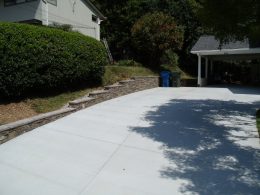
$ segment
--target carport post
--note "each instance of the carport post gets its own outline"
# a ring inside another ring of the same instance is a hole
[[[210,75],[213,75],[213,60],[211,60],[210,63]]]
[[[205,71],[205,78],[208,79],[208,58],[206,56],[206,60]]]
[[[201,57],[198,53],[198,85],[200,88],[201,84]]]

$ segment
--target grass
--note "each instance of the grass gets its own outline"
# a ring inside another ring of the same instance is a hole
[[[59,109],[65,105],[70,101],[74,100],[83,96],[96,89],[97,88],[86,88],[88,89],[78,90],[80,91],[68,92],[62,93],[58,95],[47,97],[36,98],[27,100],[27,102],[36,113],[44,113],[53,111]]]
[[[159,75],[147,68],[143,67],[138,67],[120,66],[106,66],[106,70],[103,79],[103,85],[109,85],[118,82],[118,81],[130,78],[134,76],[148,76]]]
[[[62,93],[55,95],[51,95],[44,97],[39,97],[23,100],[19,102],[13,102],[6,104],[0,102],[0,126],[7,123],[26,118],[39,114],[53,111],[61,108],[65,105],[70,101],[74,100],[86,95],[90,92],[99,89],[101,86],[98,88],[91,88],[87,87],[83,89],[74,91],[70,91]],[[136,66],[105,66],[105,73],[103,77],[103,86],[110,85],[122,80],[128,79],[134,76],[151,76],[158,75],[158,72],[154,72],[148,68]],[[187,74],[178,67],[164,67],[171,71],[177,71],[181,72],[183,78],[193,78]]]
[[[259,109],[256,114],[256,119],[257,127],[259,135],[260,137],[260,109]]]
[[[70,101],[74,100],[88,94],[90,92],[99,89],[97,88],[88,88],[81,90],[72,92],[68,92],[64,93],[54,96],[41,98],[37,98],[29,100],[28,101],[28,102],[33,110],[38,113],[44,113],[56,110],[60,108]],[[103,85],[109,85],[121,80],[133,77],[134,76],[142,76],[152,75],[156,74],[154,73],[150,70],[146,68],[140,67],[129,67],[111,66],[107,66],[106,69],[103,79]]]

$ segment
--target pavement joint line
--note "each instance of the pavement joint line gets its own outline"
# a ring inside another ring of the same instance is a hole
[[[76,137],[77,137],[88,140],[95,140],[95,141],[107,143],[115,145],[119,145],[121,144],[117,143],[101,139],[94,138],[92,137],[79,135],[75,134],[60,130],[53,128],[51,128],[51,130],[61,133],[69,135]]]
[[[111,160],[114,156],[122,147],[124,143],[129,137],[133,132],[132,132],[128,133],[128,134],[122,143],[118,145],[118,146],[115,150],[105,162],[101,167],[97,173],[91,181],[79,192],[79,195],[83,193],[86,189],[87,191],[88,186],[92,183],[94,182],[94,181],[103,169]]]
[[[97,177],[104,168],[111,160],[115,155],[123,146],[123,145],[129,137],[133,132],[129,132],[127,136],[125,137],[124,141],[120,144],[118,146],[115,150],[105,162],[101,167],[98,172],[90,182],[88,182],[88,183],[79,193],[79,195],[83,193],[83,192],[88,190],[88,188],[91,184],[92,183],[94,182]],[[141,123],[141,121],[139,121],[137,125]]]
[[[54,129],[52,130],[56,131],[60,133],[63,133],[69,135],[82,138],[82,139],[93,140],[100,142],[108,143],[111,144],[120,146],[122,144],[118,143],[117,143],[105,140],[95,138],[84,136],[79,135],[67,132],[60,130]],[[160,154],[160,152],[155,152],[157,151],[142,148],[128,145],[124,145],[123,143],[122,147],[135,149],[149,152],[153,153],[157,153]],[[135,132],[131,132],[129,133],[133,133]]]
[[[76,194],[78,189],[75,188],[64,184],[51,179],[45,177],[41,175],[33,173],[27,170],[19,168],[8,163],[7,163],[0,161],[0,165],[1,164],[10,168],[12,168],[16,170],[24,173],[37,178],[40,178],[48,182],[49,183],[53,183],[53,184],[58,186],[67,188],[72,190],[75,191]],[[89,174],[85,174],[87,175],[94,176],[90,174]]]
[[[161,154],[161,153],[156,151],[142,148],[128,145],[122,145],[122,147],[127,148],[129,148],[143,151],[152,153]]]
[[[56,181],[37,174],[31,173],[31,172],[14,166],[8,163],[5,163],[0,161],[0,163],[6,166],[13,168],[17,170],[25,173],[35,177],[42,178],[42,179],[52,183],[59,186],[71,189],[77,193],[81,194],[86,190],[87,190],[90,185],[90,184],[94,182],[96,178],[104,168],[111,160],[115,155],[121,148],[126,147],[144,151],[149,152],[156,153],[160,153],[158,152],[137,147],[132,147],[124,144],[129,137],[133,132],[132,131],[128,133],[122,143],[119,144],[112,142],[104,140],[92,138],[90,137],[84,137],[74,134],[62,131],[54,128],[49,128],[52,129],[58,132],[74,136],[80,137],[83,139],[88,139],[103,142],[112,144],[117,145],[117,148],[115,150],[101,167],[95,174],[86,174],[94,177],[87,183],[83,189],[79,191],[73,187],[68,186],[64,184],[60,183]],[[178,97],[174,97],[171,99],[177,99],[181,97],[185,97],[185,95],[182,95]],[[146,94],[145,93],[145,97],[150,96],[151,93],[152,95],[152,91]],[[189,92],[193,91],[195,89],[189,89],[191,90],[186,90]],[[139,121],[136,125],[137,126],[143,121]]]
[[[85,194],[95,193],[112,194],[116,192],[121,193],[127,192],[135,194],[135,192],[140,194],[147,193],[154,194],[158,189],[158,194],[163,193],[170,195],[181,191],[183,184],[179,184],[175,181],[158,174],[158,171],[165,170],[164,167],[169,167],[173,164],[178,167],[178,162],[176,165],[175,160],[179,161],[179,154],[183,158],[183,162],[187,160],[187,165],[196,167],[197,163],[201,163],[200,172],[194,179],[202,177],[207,178],[211,176],[211,172],[203,173],[212,165],[214,165],[212,170],[224,177],[231,172],[229,169],[223,170],[215,166],[215,162],[221,162],[227,158],[227,163],[232,162],[233,158],[238,160],[231,171],[236,171],[243,176],[248,176],[248,173],[254,172],[258,174],[259,168],[253,161],[257,162],[259,142],[252,139],[248,140],[243,138],[243,132],[253,132],[257,133],[256,126],[249,123],[241,123],[241,131],[232,131],[240,128],[235,126],[236,122],[235,120],[228,126],[223,129],[221,124],[214,124],[216,129],[221,128],[221,132],[215,131],[215,128],[211,128],[211,118],[205,118],[210,122],[206,124],[202,122],[197,124],[197,121],[207,116],[207,109],[202,109],[202,114],[197,116],[197,108],[201,108],[205,101],[206,106],[208,101],[213,106],[209,108],[222,109],[223,103],[217,103],[220,101],[224,102],[231,101],[233,97],[226,99],[226,95],[222,97],[222,94],[215,93],[216,103],[211,91],[207,92],[210,95],[205,97],[203,91],[198,91],[193,89],[189,90],[189,95],[181,93],[175,93],[175,91],[161,90],[154,90],[156,97],[161,96],[152,100],[153,97],[151,93],[146,97],[140,95],[140,99],[135,99],[141,110],[146,104],[149,109],[145,109],[141,119],[137,113],[138,120],[131,120],[130,123],[122,121],[115,116],[114,118],[108,117],[107,121],[113,120],[115,124],[121,124],[128,127],[121,128],[117,125],[98,124],[102,122],[102,116],[98,121],[91,123],[86,120],[78,120],[73,121],[73,118],[69,118],[64,121],[51,124],[49,128],[40,129],[34,134],[29,135],[29,141],[38,145],[37,139],[42,140],[41,147],[45,148],[42,155],[38,156],[36,152],[40,150],[34,150],[33,143],[31,150],[26,144],[28,141],[27,137],[15,143],[18,145],[3,147],[0,151],[4,154],[2,160],[6,165],[0,163],[1,170],[6,171],[4,181],[6,180],[12,184],[11,186],[2,183],[3,190],[9,190],[10,194],[21,187],[25,190],[20,193],[30,193],[31,189],[38,191],[35,186],[44,191],[48,191],[45,185],[51,187],[48,181],[50,180],[54,188],[61,189],[65,194],[71,187],[77,191],[71,189],[71,194]],[[31,160],[31,152],[35,152],[35,156],[39,161],[43,155],[48,157],[48,149],[55,148],[59,145],[53,145],[60,143],[69,148],[72,146],[67,145],[67,141],[77,143],[80,139],[80,143],[93,144],[93,150],[86,151],[81,144],[75,144],[74,150],[62,150],[62,153],[57,149],[54,154],[73,154],[75,150],[81,149],[81,151],[70,158],[68,166],[58,167],[63,164],[61,160],[67,160],[67,158],[58,158],[58,165],[53,166],[55,156],[52,156],[51,161],[43,166],[30,167],[27,163],[37,163]],[[179,114],[179,107],[182,108],[184,104],[184,109],[180,109],[180,118],[173,119],[169,118],[169,124],[173,126],[162,128],[162,136],[167,136],[168,140],[162,139],[157,139],[156,135],[146,129],[153,128],[160,130],[161,125],[157,126],[153,121],[163,124],[164,118],[158,118],[149,120],[149,113],[152,111],[150,115],[161,116],[159,112],[165,108],[170,110],[164,114],[166,124],[168,119],[167,114],[175,113]],[[197,118],[192,118],[197,125],[191,127],[192,121],[186,125],[186,121],[183,121],[185,127],[172,134],[173,140],[168,136],[169,131],[176,127],[174,122],[182,121],[183,118],[190,109],[190,105],[195,105],[194,110],[191,114],[195,114]],[[130,173],[130,176],[125,174],[124,178],[118,175],[118,166],[122,165],[122,160],[125,160],[125,153],[131,156],[138,154],[143,155],[144,159],[133,159],[133,161],[125,161],[126,165],[138,170]],[[194,134],[197,135],[194,150],[190,148],[189,140],[194,138],[193,134],[186,137],[187,143],[178,144],[178,132],[183,132],[183,130],[204,131]],[[235,111],[244,110],[248,113],[247,118],[256,114],[248,110],[252,108],[258,107],[260,103],[252,103],[252,106],[244,105],[236,107],[236,102],[227,102],[227,105],[231,105],[230,111]],[[146,166],[146,160],[153,161],[158,159],[158,164],[151,165],[151,167],[148,171],[152,173],[156,173],[156,175],[148,174],[144,173],[145,177],[139,181],[138,175]],[[14,146],[17,148],[21,147],[22,151],[29,149],[25,154],[25,157],[30,157],[24,163],[20,163],[18,159],[13,157],[16,155]],[[106,145],[102,139],[114,142],[124,142],[120,145],[112,145],[107,149],[99,153],[97,149],[99,146],[106,147]],[[160,185],[147,185],[140,189],[135,188],[135,186],[150,179]],[[256,98],[244,98],[239,97],[233,99],[239,103],[241,98],[241,102],[254,101],[259,100],[260,95]],[[219,149],[226,151],[225,155],[219,156],[219,150],[215,150],[214,142],[220,143]],[[74,172],[73,165],[78,159],[82,167]],[[257,183],[257,179],[247,188],[254,193],[254,186],[260,187]],[[223,115],[223,119],[218,119],[229,122],[229,118],[225,117],[229,112],[229,108],[226,113],[221,111],[219,115]],[[149,133],[142,136],[142,131],[136,130],[135,132],[135,127],[142,127]],[[248,162],[240,161],[243,157],[244,152],[250,155]],[[21,172],[16,167],[37,175],[41,175],[47,179],[41,177],[33,177],[31,173]],[[232,184],[233,187],[239,186],[241,181],[236,179]],[[208,143],[212,140],[207,138],[215,138],[212,147],[207,147]],[[226,191],[221,182],[217,182],[217,186],[222,190]],[[77,179],[75,182],[69,174],[72,170]],[[89,161],[95,165],[90,169],[85,163]],[[28,179],[37,182],[36,185],[26,182]],[[243,139],[232,140],[237,134],[240,138],[241,134]],[[56,166],[59,174],[51,174]],[[186,99],[192,103],[188,105],[186,110],[185,108]],[[189,157],[194,160],[195,156],[199,162],[189,161]],[[80,171],[87,175],[83,177],[79,177]],[[110,104],[112,113],[115,112],[113,107],[114,103]],[[120,185],[113,185],[111,179],[118,183]],[[140,171],[135,165],[140,162]],[[51,138],[51,148],[48,145],[49,138]],[[185,178],[186,171],[183,178],[189,183],[189,178]],[[101,139],[102,142],[95,142],[94,139]],[[53,182],[52,180],[59,182],[63,187]],[[166,156],[169,151],[173,158]],[[175,106],[174,102],[180,102],[179,106]],[[79,158],[82,154],[86,155],[83,159]],[[85,170],[91,170],[90,174],[84,172]],[[100,158],[91,158],[98,154]],[[199,158],[203,154],[207,158]],[[9,164],[14,167],[13,171],[9,166]],[[238,190],[232,188],[231,191],[235,192]],[[205,130],[213,131],[208,134]],[[56,128],[57,135],[52,128]],[[211,158],[214,153],[217,157]],[[196,186],[199,189],[203,184]],[[6,154],[11,150],[11,155]],[[192,172],[192,170],[187,170],[187,173]],[[137,180],[132,180],[135,175]],[[89,115],[86,111],[83,115]],[[24,175],[24,181],[20,176]],[[169,169],[169,174],[173,173]],[[163,182],[167,180],[167,185]],[[248,134],[247,137],[254,135]],[[230,145],[232,150],[229,152]],[[209,159],[206,155],[210,154]],[[40,172],[37,167],[41,168]],[[217,115],[214,111],[213,115]],[[85,134],[89,138],[84,137]],[[133,188],[133,190],[125,190]],[[131,108],[131,103],[128,107]],[[140,109],[136,108],[137,112]],[[210,194],[211,189],[208,189]],[[127,101],[123,103],[128,104]],[[149,93],[145,92],[145,95]],[[134,125],[128,125],[132,123]],[[63,142],[57,142],[58,140]],[[74,137],[79,136],[80,138]],[[231,135],[229,140],[229,135]]]

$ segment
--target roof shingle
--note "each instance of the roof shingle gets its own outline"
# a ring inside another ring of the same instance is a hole
[[[208,36],[204,35],[206,36],[201,36],[200,38],[194,46],[191,51],[205,51],[212,50],[229,49],[239,49],[244,48],[242,49],[249,48],[247,49],[253,48],[257,48],[257,46],[255,45],[250,44],[249,40],[247,39],[246,39],[243,41],[238,41],[230,42],[226,43],[221,46],[220,41],[218,40],[213,36]]]

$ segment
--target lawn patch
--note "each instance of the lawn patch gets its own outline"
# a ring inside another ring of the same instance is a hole
[[[86,95],[90,92],[97,89],[98,88],[88,88],[77,91],[71,92],[67,92],[60,94],[54,96],[37,98],[28,100],[28,102],[33,110],[38,113],[44,113],[54,111],[61,108],[65,105],[70,101],[74,100]]]
[[[147,68],[143,67],[139,67],[123,66],[106,66],[105,69],[105,73],[103,77],[103,85],[109,85],[117,82],[121,80],[128,79],[134,76],[157,76],[158,74]]]

